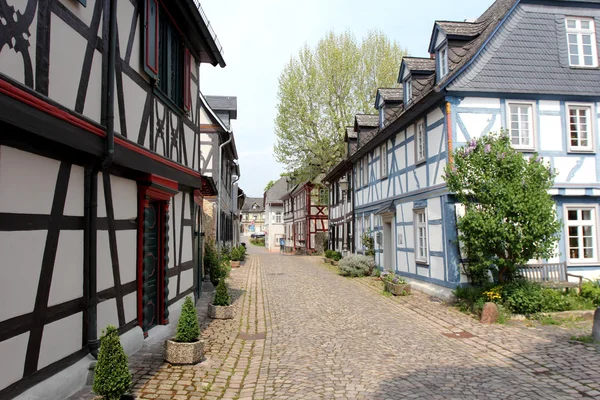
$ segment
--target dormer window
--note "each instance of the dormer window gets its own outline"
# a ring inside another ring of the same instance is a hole
[[[379,124],[380,128],[382,128],[384,127],[385,117],[385,111],[384,106],[381,106],[379,109]]]
[[[597,45],[596,41],[594,20],[587,18],[572,18],[568,17],[566,20],[566,26],[569,60],[570,66],[581,67],[598,67]]]
[[[409,104],[411,100],[412,96],[412,81],[410,77],[408,77],[404,82],[404,88],[403,86],[404,96],[404,102],[405,104]]]
[[[438,72],[439,74],[438,79],[440,79],[447,75],[449,71],[448,62],[448,48],[447,44],[446,44],[439,49],[436,56],[438,61]]]

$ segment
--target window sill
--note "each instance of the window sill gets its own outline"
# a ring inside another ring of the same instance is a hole
[[[587,70],[596,70],[600,69],[600,66],[576,66],[570,65],[568,66],[572,69],[578,70],[576,69]]]
[[[591,149],[568,149],[567,153],[570,154],[595,154],[596,152],[595,150]]]
[[[532,147],[517,147],[513,146],[513,149],[519,152],[526,153],[533,153],[537,151],[536,148]]]
[[[426,159],[423,159],[415,161],[415,166],[420,166],[418,165],[424,164],[426,163]]]
[[[569,260],[568,262],[567,260],[567,267],[596,267],[600,266],[600,262],[596,261],[588,261],[590,262],[582,261],[573,261]]]
[[[429,267],[429,263],[428,261],[416,260],[415,261],[416,265],[422,267]]]
[[[384,175],[386,176],[382,176],[380,179],[380,180],[384,180],[388,179],[388,175]]]

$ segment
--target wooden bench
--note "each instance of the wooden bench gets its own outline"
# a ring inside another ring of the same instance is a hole
[[[543,286],[553,288],[577,288],[581,290],[583,277],[581,276],[570,274],[568,272],[566,262],[561,263],[528,264],[519,268],[518,269],[520,275],[525,279],[530,281],[539,283]],[[579,283],[569,282],[568,277],[573,277],[578,279]]]

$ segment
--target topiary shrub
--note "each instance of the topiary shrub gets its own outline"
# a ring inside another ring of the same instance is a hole
[[[216,288],[215,299],[214,297],[213,305],[216,306],[229,306],[231,303],[231,299],[227,289],[227,287],[224,281],[225,280],[220,280]]]
[[[370,275],[375,267],[375,263],[372,257],[360,255],[350,255],[340,260],[339,266],[340,274],[344,276],[355,277],[359,277],[366,276]]]
[[[324,253],[325,257],[331,259],[333,255],[334,251],[332,250],[326,250]]]
[[[237,248],[241,256],[240,259],[240,261],[244,261],[246,257],[246,247],[243,245],[241,245]]]
[[[106,400],[117,400],[129,390],[132,384],[132,380],[128,365],[127,357],[120,342],[117,328],[108,324],[100,339],[100,347],[94,373],[93,391]]]
[[[231,261],[240,261],[242,258],[242,254],[239,249],[240,248],[235,247],[231,250],[230,255]]]
[[[330,258],[335,261],[340,261],[342,258],[342,254],[340,252],[334,251],[331,256]]]
[[[174,341],[178,342],[191,343],[197,341],[200,334],[197,315],[195,306],[191,296],[187,296],[182,307],[182,311],[178,322],[176,334]]]

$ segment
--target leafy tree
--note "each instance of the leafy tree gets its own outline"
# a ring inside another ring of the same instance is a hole
[[[109,324],[100,339],[100,347],[97,362],[94,371],[93,391],[106,400],[117,400],[130,389],[132,382],[131,374],[129,370],[127,357],[120,342],[117,328]]]
[[[178,322],[175,340],[177,342],[191,343],[197,341],[200,333],[196,308],[192,299],[191,296],[187,296],[182,307],[182,311]]]
[[[401,59],[407,53],[396,42],[392,42],[380,31],[371,31],[359,44],[351,32],[347,31],[337,35],[330,31],[313,49],[306,45],[299,52],[284,68],[279,79],[278,112],[275,122],[277,140],[274,151],[277,160],[285,165],[288,171],[293,171],[299,182],[327,172],[342,159],[345,154],[343,139],[346,127],[352,124],[355,113],[372,113],[377,87],[395,87]]]
[[[536,153],[527,158],[512,148],[509,136],[503,132],[498,134],[491,133],[478,140],[472,140],[468,145],[453,152],[453,164],[448,164],[445,169],[445,177],[449,190],[455,193],[457,201],[465,205],[465,214],[458,219],[459,241],[466,253],[469,262],[465,272],[474,285],[484,285],[488,280],[488,270],[493,272],[499,282],[512,281],[517,275],[517,268],[532,259],[547,259],[554,255],[561,227],[554,208],[555,204],[548,191],[553,185],[555,174]]]

